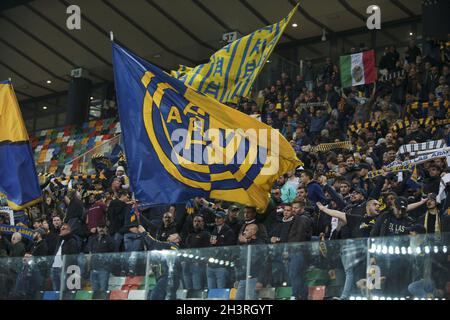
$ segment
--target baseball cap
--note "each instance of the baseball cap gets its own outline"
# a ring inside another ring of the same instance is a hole
[[[119,171],[125,171],[124,167],[122,166],[118,166],[116,170],[116,172]]]
[[[215,216],[217,217],[224,218],[226,217],[226,213],[222,210],[218,210],[215,212]]]
[[[356,192],[361,194],[365,197],[367,197],[367,194],[365,190],[359,187],[353,187],[351,190],[351,192]]]
[[[406,209],[408,205],[408,202],[406,198],[404,197],[398,197],[395,202],[396,206],[400,208],[401,209]]]
[[[42,236],[46,235],[46,231],[44,229],[40,228],[37,229],[32,232],[34,233],[38,233]]]
[[[240,209],[239,207],[235,205],[231,205],[228,209],[229,212],[234,211],[239,211]]]

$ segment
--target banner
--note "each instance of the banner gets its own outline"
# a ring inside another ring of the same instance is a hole
[[[449,156],[450,156],[450,150],[442,149],[438,149],[440,150],[436,150],[429,154],[422,155],[410,160],[402,161],[404,162],[398,161],[399,160],[394,161],[387,166],[387,168],[390,168],[398,166],[407,166],[412,165],[412,166],[426,162],[432,160],[439,158],[445,158]]]
[[[0,227],[0,232],[5,235],[11,235],[17,232],[21,234],[22,236],[23,237],[34,242],[33,237],[34,230],[31,229],[18,226],[7,225],[1,224]]]
[[[445,141],[441,139],[441,140],[430,141],[421,143],[414,144],[410,144],[402,145],[399,149],[397,153],[397,157],[403,154],[408,153],[413,156],[422,151],[427,151],[427,153],[430,153],[434,151],[434,149],[441,149],[447,146]]]

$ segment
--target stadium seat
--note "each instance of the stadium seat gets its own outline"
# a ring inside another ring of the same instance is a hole
[[[118,277],[110,276],[109,280],[108,285],[109,290],[113,291],[114,290],[120,290],[124,284],[126,278],[124,277]]]
[[[130,290],[128,294],[128,300],[146,300],[145,294],[145,290]]]
[[[92,300],[93,296],[93,291],[77,291],[75,295],[75,300]]]
[[[67,126],[60,128],[38,131],[30,139],[34,152],[34,156],[36,160],[37,164],[43,164],[53,160],[52,169],[57,172],[62,172],[65,164],[70,161],[75,157],[106,140],[112,138],[118,131],[118,124],[116,119],[106,119],[100,121],[85,123],[79,131],[73,126]],[[66,157],[61,157],[62,153]]]
[[[237,289],[235,288],[231,288],[230,293],[229,299],[231,300],[235,300],[237,292]]]
[[[328,285],[330,278],[328,272],[328,270],[315,268],[312,268],[306,272],[306,281],[308,285],[309,286],[313,286]]]
[[[177,300],[186,300],[186,298],[187,300],[188,290],[184,289],[179,289],[178,291],[177,289],[176,296]]]
[[[93,300],[107,300],[109,299],[110,291],[106,291],[108,292],[94,292],[92,299]]]
[[[63,293],[62,300],[74,300],[75,298],[75,296],[77,291],[64,291]]]
[[[42,299],[45,300],[59,300],[60,298],[60,292],[58,291],[48,291],[44,292]]]
[[[208,291],[209,290],[189,290],[187,295],[187,299],[190,300],[202,300],[206,299]]]
[[[290,298],[292,295],[292,288],[290,287],[280,287],[276,289],[275,298],[277,300],[283,300],[290,299]]]
[[[133,277],[129,276],[131,277],[126,277],[124,285],[136,285],[140,286],[144,281],[144,276],[135,276]]]
[[[151,290],[156,286],[156,278],[152,275],[151,274],[148,278],[148,289]],[[145,277],[141,277],[143,278],[142,281],[139,286],[138,289],[143,290],[145,289]]]
[[[259,291],[259,299],[266,300],[266,299],[271,300],[275,299],[275,294],[276,289],[274,288],[264,288]]]
[[[230,293],[230,289],[210,289],[208,292],[208,299],[219,300],[228,300],[229,298]]]
[[[326,286],[311,286],[310,285],[309,290],[308,300],[323,300],[325,296],[326,288]]]
[[[109,300],[127,300],[128,298],[128,291],[120,290],[115,290],[110,292]]]

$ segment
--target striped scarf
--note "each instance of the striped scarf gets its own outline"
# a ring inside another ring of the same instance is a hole
[[[62,182],[62,181],[66,181],[68,182],[72,180],[77,180],[75,181],[81,180],[85,180],[89,179],[94,180],[96,179],[105,180],[107,179],[105,175],[101,173],[102,174],[84,175],[78,175],[66,176],[65,178],[59,177],[55,177],[55,181]],[[42,182],[39,183],[43,184],[51,174],[52,173],[40,173],[39,172],[38,177]]]
[[[439,234],[440,234],[440,221],[439,212],[436,212],[436,216],[434,229],[434,233]],[[424,223],[424,227],[426,231],[427,234],[428,232],[428,224],[429,212],[428,210],[425,216]]]
[[[417,152],[424,151],[430,151],[430,153],[434,151],[433,149],[438,149],[446,147],[446,144],[444,140],[437,140],[433,141],[430,141],[422,143],[402,145],[399,149],[397,153],[397,157],[403,154],[408,153],[414,156],[415,156]]]
[[[367,176],[370,179],[374,178],[381,175],[385,172],[395,172],[410,171],[413,167],[412,163],[408,165],[400,165],[389,167],[387,167],[383,169],[370,171]]]
[[[311,107],[320,107],[322,108],[328,106],[328,103],[326,102],[311,102],[307,103],[300,103],[298,107],[297,106],[296,111],[299,115],[304,109],[308,109]]]
[[[316,153],[319,152],[327,152],[334,149],[343,149],[352,150],[353,146],[352,147],[351,141],[338,141],[340,142],[327,143],[323,143],[311,148],[311,151]]]
[[[352,133],[356,133],[358,130],[363,129],[375,130],[379,130],[381,129],[381,125],[379,122],[373,121],[372,122],[358,123],[352,124],[348,126],[348,135],[352,135]]]
[[[446,100],[447,101],[441,102],[442,101],[426,102],[415,102],[407,107],[413,110],[420,108],[426,109],[430,107],[440,108],[438,107],[443,106],[446,108],[449,108],[450,104],[450,102]]]
[[[438,119],[434,120],[434,119],[429,117],[427,118],[421,118],[416,120],[418,121],[420,126],[422,126],[426,128],[431,128],[431,133],[435,132],[437,128],[435,127],[450,124],[450,119]],[[403,121],[400,120],[391,126],[391,130],[396,131],[398,131],[407,128],[411,125],[411,121],[407,119]]]

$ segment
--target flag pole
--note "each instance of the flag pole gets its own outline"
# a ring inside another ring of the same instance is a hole
[[[110,31],[110,38],[111,42],[114,42],[114,36],[113,31]]]

